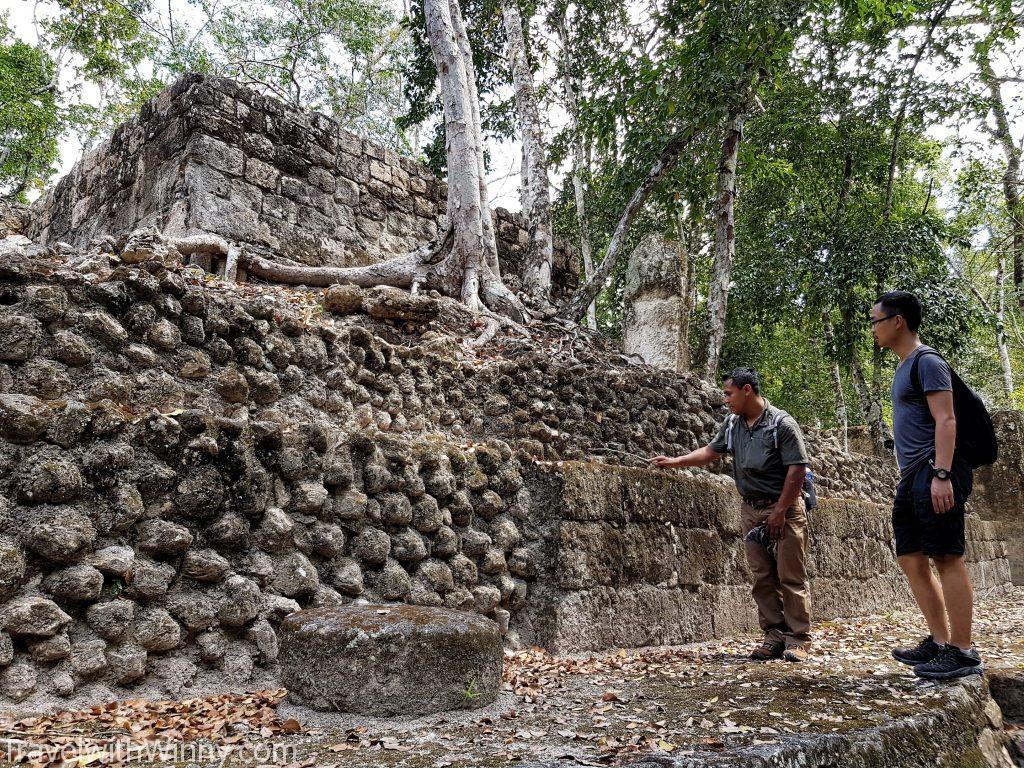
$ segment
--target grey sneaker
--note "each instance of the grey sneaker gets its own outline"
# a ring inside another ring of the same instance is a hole
[[[943,646],[935,642],[932,635],[928,635],[915,647],[897,648],[892,651],[892,655],[896,660],[909,665],[914,666],[932,661],[937,657],[943,648]]]
[[[915,676],[927,679],[950,679],[983,673],[984,669],[980,656],[974,648],[965,651],[953,645],[946,645],[932,661],[916,665],[913,669]]]

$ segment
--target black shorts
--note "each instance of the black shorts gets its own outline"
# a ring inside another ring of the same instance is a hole
[[[897,556],[919,552],[927,556],[946,555],[963,555],[965,551],[965,504],[973,486],[973,471],[967,466],[959,462],[954,462],[951,475],[954,492],[955,507],[943,514],[936,514],[931,497],[931,468],[925,461],[916,471],[901,480],[897,488],[893,505],[892,520],[895,537]]]

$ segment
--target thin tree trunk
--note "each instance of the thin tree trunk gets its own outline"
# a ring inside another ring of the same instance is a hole
[[[590,237],[585,205],[585,193],[582,170],[579,165],[580,148],[573,148],[576,155],[576,164],[573,171],[573,182],[577,225],[580,232],[580,244],[585,280],[589,280],[593,274],[594,270],[591,241]],[[587,308],[586,319],[586,326],[592,330],[597,330],[596,303],[592,302]]]
[[[871,401],[861,365],[854,352],[851,356],[850,370],[855,392],[857,396],[858,404],[863,419],[867,423],[869,419],[869,415],[871,411]]]
[[[996,305],[994,309],[986,298],[972,281],[954,266],[953,271],[969,285],[971,292],[985,311],[994,319],[996,326],[996,340],[1003,377],[1004,390],[1008,394],[1012,394],[1014,390],[1011,361],[1006,340],[1006,295],[1005,286],[1007,274],[1005,257],[999,256],[996,277]]]
[[[975,58],[978,62],[981,79],[989,91],[989,107],[995,123],[995,128],[990,130],[1003,152],[1006,162],[1002,183],[1005,205],[1011,228],[1010,243],[1012,255],[1013,283],[1021,310],[1024,310],[1024,200],[1021,195],[1024,182],[1022,175],[1022,149],[1014,142],[1000,81],[992,68],[989,52],[990,41],[986,41],[977,47]]]
[[[1007,395],[1013,395],[1014,389],[1012,367],[1007,344],[1005,320],[1006,314],[1006,293],[1005,289],[1006,273],[1006,259],[1000,255],[996,279],[997,289],[996,333],[997,344],[1003,376],[1004,387]]]
[[[590,233],[586,210],[586,195],[584,175],[590,172],[589,153],[585,153],[580,124],[579,89],[574,76],[570,59],[570,43],[565,14],[558,21],[558,28],[562,49],[562,80],[569,120],[568,130],[572,140],[573,158],[572,178],[577,226],[580,234],[580,247],[585,281],[590,279],[594,271]],[[592,330],[597,330],[596,306],[593,302],[587,307],[586,326]]]
[[[529,237],[523,269],[523,288],[525,293],[543,304],[549,303],[553,257],[553,241],[549,189],[548,170],[542,125],[534,85],[527,55],[522,21],[517,0],[501,0],[507,45],[507,55],[511,66],[523,151],[522,184],[525,190],[523,199],[527,206],[524,210],[528,221]]]
[[[831,360],[830,372],[835,393],[836,403],[836,414],[839,425],[842,447],[845,452],[849,452],[849,419],[840,367],[836,355],[836,342],[834,330],[831,320],[827,311],[822,314],[825,345]]]
[[[685,211],[680,211],[677,218],[678,235],[677,240],[677,256],[679,263],[679,295],[680,299],[678,323],[676,366],[677,372],[689,372],[691,365],[691,358],[689,337],[692,308],[692,293],[690,289],[690,259],[693,246],[693,240],[685,221],[686,217]]]
[[[559,313],[559,317],[578,321],[586,312],[588,306],[592,303],[607,281],[627,239],[630,228],[650,194],[662,177],[674,167],[683,149],[690,144],[694,137],[693,130],[687,130],[674,136],[665,146],[659,158],[652,166],[643,182],[638,187],[627,204],[613,234],[601,263],[590,279],[576,291]]]
[[[855,352],[851,359],[851,371],[855,389],[857,393],[860,406],[876,449],[880,454],[891,453],[890,447],[893,442],[892,434],[884,420],[880,400],[873,397],[866,381],[861,363]]]
[[[734,211],[736,191],[736,175],[738,155],[747,108],[745,104],[733,110],[725,126],[725,131],[718,168],[717,191],[715,209],[716,233],[713,272],[708,301],[708,341],[704,377],[713,382],[717,376],[726,323],[729,288],[735,251],[735,222]]]
[[[887,223],[890,218],[892,210],[895,172],[898,156],[899,145],[916,74],[916,70],[931,44],[935,32],[954,0],[947,0],[939,8],[931,20],[924,40],[916,51],[907,74],[900,105],[893,125],[893,134],[888,171],[883,218]]]

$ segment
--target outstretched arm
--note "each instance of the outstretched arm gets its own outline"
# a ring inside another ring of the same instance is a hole
[[[654,457],[650,460],[650,464],[655,467],[668,468],[673,468],[697,466],[705,466],[714,462],[723,455],[707,445],[682,456],[675,457],[659,456]]]

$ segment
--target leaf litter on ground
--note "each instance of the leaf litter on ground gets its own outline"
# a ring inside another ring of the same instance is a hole
[[[266,691],[166,702],[132,700],[39,718],[8,719],[0,724],[8,737],[43,745],[57,745],[77,737],[90,739],[66,766],[121,765],[104,747],[117,738],[166,744],[200,739],[231,755],[232,765],[260,766],[245,756],[262,742],[295,743],[299,751],[285,768],[306,768],[311,756],[317,766],[387,766],[428,765],[470,766],[489,759],[509,761],[572,760],[584,765],[613,765],[651,754],[675,756],[777,743],[795,734],[843,732],[871,727],[943,703],[945,687],[916,679],[890,656],[892,646],[916,641],[921,631],[913,611],[816,624],[812,656],[805,664],[751,662],[746,655],[757,639],[750,635],[679,647],[659,647],[574,655],[554,655],[535,647],[506,652],[500,701],[478,714],[449,713],[404,721],[340,716],[311,728],[302,724],[302,714],[283,717],[277,712],[286,692]],[[1024,668],[1024,589],[987,597],[979,602],[976,620],[979,647],[989,667]],[[57,764],[36,761],[39,768]]]

